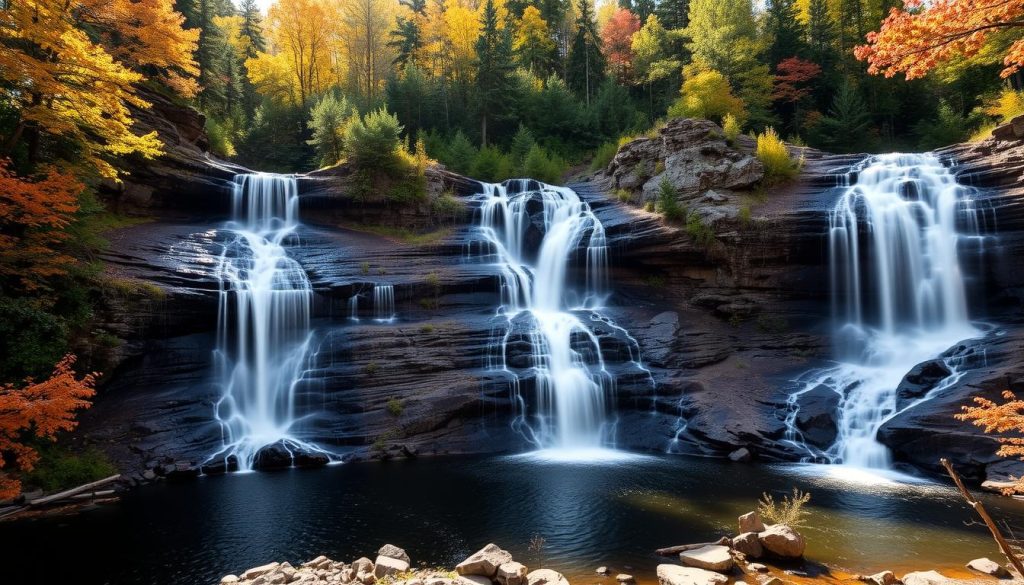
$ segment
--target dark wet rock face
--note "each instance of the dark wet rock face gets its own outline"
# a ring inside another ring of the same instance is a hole
[[[620,448],[725,455],[744,447],[754,459],[803,457],[784,440],[787,400],[801,374],[827,365],[832,357],[828,271],[827,214],[835,202],[836,175],[857,159],[808,151],[801,179],[754,198],[748,188],[761,177],[747,138],[728,146],[712,123],[672,122],[658,136],[623,148],[608,171],[573,184],[607,229],[612,289],[607,315],[629,333],[599,322],[591,322],[609,372],[616,377],[617,444]],[[315,290],[313,359],[298,398],[305,417],[292,434],[337,453],[384,458],[453,453],[519,451],[529,445],[510,425],[517,408],[510,384],[512,372],[521,378],[519,393],[528,404],[535,400],[530,322],[514,322],[505,354],[496,357],[491,342],[506,323],[496,316],[499,280],[493,266],[479,260],[482,243],[472,224],[473,203],[462,196],[477,192],[480,184],[435,168],[430,171],[431,197],[450,191],[466,203],[464,213],[442,217],[429,205],[403,207],[351,197],[350,169],[335,167],[299,178],[303,224],[288,251],[304,267]],[[237,461],[206,461],[223,440],[212,412],[221,392],[212,369],[219,286],[214,274],[224,235],[220,230],[228,211],[225,183],[232,170],[202,170],[201,139],[193,137],[196,121],[179,120],[171,183],[143,173],[138,181],[162,185],[147,198],[121,193],[118,204],[152,208],[158,221],[115,231],[105,260],[112,275],[156,284],[162,294],[132,307],[111,305],[104,326],[125,340],[94,408],[84,413],[80,432],[128,466],[141,468],[153,461],[205,466],[208,473],[231,471]],[[934,469],[936,453],[946,454],[977,478],[997,462],[994,439],[952,417],[975,393],[995,398],[1004,388],[1024,392],[1024,369],[1016,365],[1023,348],[1024,273],[1016,265],[1024,254],[1024,165],[1000,147],[980,143],[950,153],[961,159],[960,174],[984,188],[980,201],[998,218],[999,235],[972,292],[985,300],[983,317],[1001,328],[962,349],[971,368],[956,385],[937,396],[929,394],[948,372],[939,360],[916,366],[900,384],[898,412],[878,434],[899,460]],[[823,449],[835,442],[837,393],[819,387],[801,396],[796,424],[808,443]],[[660,173],[677,185],[680,200],[702,219],[703,234],[638,208],[660,183]],[[324,464],[322,456],[274,444],[259,454],[262,468]],[[363,223],[437,235],[412,244],[351,229]],[[396,321],[375,322],[374,286],[394,286]],[[622,187],[634,191],[625,204],[609,194]],[[177,204],[166,198],[174,188],[187,191]],[[644,370],[633,364],[634,344],[639,344]],[[493,369],[502,359],[510,372]]]

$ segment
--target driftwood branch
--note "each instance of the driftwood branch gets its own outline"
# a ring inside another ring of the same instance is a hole
[[[715,542],[709,542],[693,544],[680,545],[656,549],[656,555],[671,557],[690,550],[693,550],[707,546],[726,544],[729,540],[726,536]]]
[[[967,502],[978,514],[989,529],[1000,550],[1020,576],[1024,576],[1024,566],[1003,536],[1001,532],[980,501],[974,498],[967,489],[949,461],[943,457],[940,462],[946,470]]]
[[[97,488],[115,481],[120,478],[120,475],[115,475],[74,488],[30,501],[29,505],[34,507],[45,505],[49,503],[64,500],[85,492],[93,491]]]

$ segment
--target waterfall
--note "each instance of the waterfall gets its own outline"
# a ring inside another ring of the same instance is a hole
[[[348,299],[348,307],[349,319],[352,321],[359,322],[359,295],[355,294]]]
[[[479,228],[488,245],[487,256],[499,269],[501,304],[497,315],[505,321],[495,335],[493,369],[511,373],[513,393],[521,412],[514,424],[537,448],[582,451],[602,448],[611,444],[614,421],[608,420],[609,402],[615,392],[615,378],[606,368],[599,339],[591,328],[599,324],[621,331],[598,313],[604,302],[607,276],[607,251],[604,227],[588,206],[574,191],[526,180],[515,180],[496,185],[486,185],[480,198]],[[537,398],[536,413],[528,416],[526,402],[520,394],[521,378],[510,369],[528,370],[534,379]],[[573,269],[582,262],[586,277],[579,283],[574,282]],[[595,324],[590,328],[584,318]]]
[[[950,373],[930,391],[931,396],[954,384],[963,375],[963,359],[946,351],[962,340],[977,337],[981,332],[970,320],[963,248],[968,245],[983,246],[982,227],[985,219],[971,200],[974,190],[957,183],[953,173],[931,154],[895,154],[870,157],[852,170],[829,218],[829,251],[837,365],[806,377],[804,387],[790,397],[787,439],[812,454],[814,459],[860,467],[887,468],[890,462],[889,450],[875,439],[879,428],[907,405],[898,410],[897,386],[913,367],[928,360],[941,359]],[[838,394],[836,443],[820,453],[805,443],[795,421],[801,396],[824,386]]]
[[[309,279],[300,264],[287,255],[285,243],[298,225],[298,200],[296,180],[292,177],[268,174],[244,174],[235,177],[232,198],[232,219],[225,227],[230,236],[224,247],[216,273],[220,283],[217,350],[215,354],[225,392],[216,405],[215,413],[222,426],[224,447],[210,459],[236,457],[239,470],[250,470],[261,447],[280,442],[290,448],[320,449],[301,442],[291,435],[297,419],[296,390],[306,371],[311,337],[310,316],[313,292]]]
[[[395,312],[394,285],[376,285],[374,288],[374,299],[373,304],[375,321],[380,322],[389,323],[393,322],[396,316]]]

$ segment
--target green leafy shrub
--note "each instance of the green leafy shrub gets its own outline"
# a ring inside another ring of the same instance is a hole
[[[764,182],[768,184],[773,184],[794,178],[798,175],[800,165],[792,160],[785,144],[779,137],[776,131],[769,126],[765,131],[757,136],[756,156],[764,166],[765,174]]]
[[[757,507],[758,514],[770,524],[784,524],[794,528],[802,526],[808,513],[803,507],[811,500],[811,495],[793,487],[792,496],[784,496],[780,502],[776,502],[773,496],[767,492],[763,493]]]
[[[533,133],[524,125],[520,124],[511,144],[509,155],[512,173],[522,173],[527,155],[536,143]]]
[[[613,142],[603,143],[595,152],[591,164],[591,170],[596,171],[606,169],[618,151],[618,145]]]
[[[390,398],[386,404],[386,410],[391,416],[398,417],[402,415],[404,411],[404,404],[402,400],[395,398]]]
[[[659,185],[659,190],[657,208],[658,212],[662,214],[665,219],[669,221],[683,221],[686,217],[686,210],[681,206],[676,198],[677,194],[676,189],[666,177],[662,179]]]
[[[232,138],[232,134],[227,124],[219,121],[209,116],[206,120],[204,128],[209,141],[209,149],[214,155],[225,158],[236,156],[236,150]]]
[[[344,155],[346,127],[350,119],[358,114],[355,109],[344,96],[338,98],[333,91],[329,91],[311,108],[309,126],[312,133],[312,138],[306,142],[314,147],[320,159],[320,165],[329,166],[338,163]]]
[[[488,182],[496,182],[509,178],[511,174],[511,164],[508,156],[503,154],[497,147],[491,146],[487,146],[478,151],[474,160],[472,170],[472,176],[478,179]]]
[[[442,160],[450,170],[456,173],[467,175],[471,172],[477,153],[476,149],[461,131],[456,132],[448,144],[446,156]]]
[[[545,149],[535,144],[531,149],[526,158],[524,165],[524,171],[525,175],[543,182],[551,184],[558,184],[567,168],[565,161],[556,155],[550,155]]]
[[[65,450],[57,445],[47,444],[38,449],[40,458],[33,470],[24,477],[25,484],[51,493],[74,487],[111,476],[117,473],[117,469],[103,452],[93,448],[78,453]]]
[[[729,144],[734,144],[742,132],[742,126],[736,116],[731,113],[726,113],[723,119],[723,132],[725,138]]]
[[[433,200],[431,206],[432,214],[436,217],[453,221],[457,221],[465,217],[467,213],[467,208],[465,203],[456,197],[450,192],[445,192]]]
[[[630,202],[632,199],[632,195],[629,191],[620,188],[615,191],[616,198],[621,202],[626,203]]]
[[[715,237],[713,229],[702,221],[699,215],[693,213],[687,218],[686,229],[687,233],[699,244],[704,247],[709,246],[714,241]]]
[[[403,159],[400,150],[402,148],[400,138],[402,128],[396,116],[389,113],[383,107],[360,117],[354,117],[347,126],[345,134],[345,152],[356,165],[365,170],[393,173],[401,169]]]

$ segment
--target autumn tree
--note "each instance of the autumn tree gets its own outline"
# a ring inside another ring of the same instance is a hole
[[[543,77],[550,73],[556,57],[555,53],[556,47],[548,23],[542,18],[540,10],[536,7],[531,5],[524,8],[517,25],[513,44],[513,48],[521,64],[536,75]]]
[[[625,8],[619,8],[604,25],[601,30],[601,38],[608,64],[616,77],[621,82],[625,82],[631,73],[633,60],[632,43],[633,36],[641,29],[640,21],[636,14]]]
[[[1024,459],[1024,426],[1024,400],[1019,399],[1011,390],[1002,392],[1003,403],[981,397],[974,397],[974,406],[963,406],[961,413],[956,415],[957,420],[968,421],[983,429],[985,433],[994,433],[1000,435],[998,439],[1000,446],[995,455],[1002,457],[1013,457]],[[1017,484],[1010,491],[1023,492],[1024,488],[1021,478],[1017,478]]]
[[[33,439],[55,440],[59,432],[71,430],[78,424],[74,418],[76,411],[89,407],[97,375],[93,373],[78,377],[73,369],[76,359],[74,355],[68,355],[55,365],[52,375],[45,381],[37,382],[30,378],[19,384],[7,383],[0,387],[0,500],[16,497],[21,491],[21,481],[3,469],[13,469],[23,472],[32,471],[40,456],[30,444]]]
[[[669,108],[669,115],[680,117],[694,117],[714,120],[720,123],[726,115],[730,114],[741,123],[747,116],[743,100],[735,96],[727,79],[720,72],[690,64],[685,71],[685,80],[682,86],[680,99]]]
[[[768,65],[774,69],[785,59],[797,56],[803,52],[804,33],[803,26],[798,17],[798,9],[794,0],[767,0],[764,16],[764,29],[769,41],[765,55]]]
[[[1015,30],[1024,27],[1024,0],[938,0],[927,2],[920,0],[905,0],[903,9],[893,8],[877,32],[870,32],[867,37],[868,43],[857,47],[854,52],[857,58],[868,62],[870,73],[890,77],[902,72],[908,80],[921,77],[937,66],[961,55],[970,56],[980,52],[992,34],[1002,30]],[[1008,77],[1024,65],[1024,39],[1017,39],[1009,45],[1004,55],[1002,77]]]
[[[135,85],[144,80],[151,68],[167,70],[162,78],[186,96],[196,89],[190,78],[197,71],[191,53],[195,46],[196,34],[182,29],[183,16],[169,9],[163,0],[84,0],[80,2],[58,2],[54,0],[15,2],[0,13],[0,80],[7,86],[6,99],[15,105],[18,119],[9,135],[0,138],[0,155],[9,155],[23,145],[30,165],[38,161],[43,135],[73,143],[84,163],[107,179],[118,175],[109,158],[134,153],[147,157],[158,155],[161,146],[155,132],[143,135],[135,134],[130,107],[144,108],[150,105],[137,95]],[[99,42],[82,27],[82,18],[93,24],[88,27],[97,33]]]

